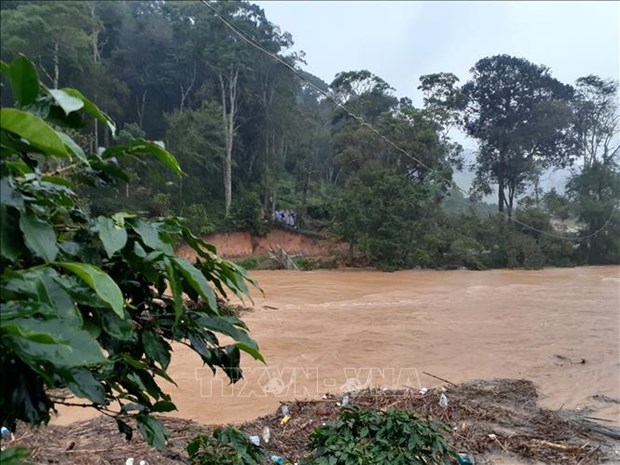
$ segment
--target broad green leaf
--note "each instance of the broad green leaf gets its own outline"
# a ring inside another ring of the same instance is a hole
[[[67,344],[67,341],[63,338],[57,338],[55,337],[47,331],[43,331],[26,327],[19,322],[23,321],[19,318],[4,318],[0,325],[4,333],[8,336],[18,337],[25,340],[41,344],[56,344],[58,345]]]
[[[205,300],[210,308],[215,311],[217,310],[217,304],[215,295],[203,273],[183,258],[175,257],[171,259],[171,260],[184,277],[201,298]]]
[[[260,361],[263,363],[267,363],[262,355],[256,348],[246,344],[244,343],[238,342],[234,345],[240,350],[245,352],[251,356],[256,360]]]
[[[22,244],[21,235],[17,226],[17,222],[13,215],[8,212],[6,205],[2,204],[0,207],[0,255],[5,258],[12,261],[16,260],[20,254],[20,250],[23,246]]]
[[[56,310],[56,315],[68,324],[81,328],[83,327],[83,319],[81,314],[66,289],[71,287],[73,283],[65,276],[61,276],[53,269],[48,267],[40,271],[39,275],[36,279],[39,300],[47,303]]]
[[[5,166],[11,170],[15,174],[19,176],[23,176],[24,175],[33,173],[33,169],[26,164],[26,163],[21,160],[13,160],[5,162]]]
[[[131,218],[135,218],[137,215],[134,213],[130,213],[122,211],[115,213],[111,216],[117,226],[121,227],[125,227],[125,219]]]
[[[55,184],[66,187],[70,189],[74,188],[75,187],[73,183],[67,179],[56,176],[48,175],[44,175],[40,178],[45,182]]]
[[[157,143],[140,138],[132,141],[125,145],[113,147],[105,150],[101,157],[105,159],[123,154],[138,155],[146,155],[150,154],[155,156],[169,168],[178,175],[182,175],[183,172],[178,162],[173,155]]]
[[[168,281],[169,286],[172,293],[174,310],[175,312],[175,320],[178,321],[182,314],[184,306],[183,301],[183,290],[177,277],[176,271],[170,260],[166,259],[165,261],[166,265],[166,270]]]
[[[161,367],[166,370],[170,362],[170,355],[171,347],[157,334],[151,331],[145,331],[142,335],[142,340],[145,352],[148,357],[159,363]]]
[[[158,401],[151,407],[151,411],[153,412],[162,413],[169,412],[177,410],[177,408],[173,402],[167,401]]]
[[[10,65],[5,62],[0,60],[0,71],[8,75],[8,74],[10,71]]]
[[[107,311],[107,309],[102,309],[98,311],[100,319],[101,326],[105,332],[114,338],[123,341],[129,341],[135,339],[134,327],[131,319],[120,319],[115,313]]]
[[[76,367],[97,364],[106,362],[97,342],[87,331],[68,325],[61,320],[54,319],[50,320],[42,320],[31,318],[20,318],[22,319],[1,320],[0,325],[5,333],[4,337],[20,352],[32,362],[39,363],[49,363],[62,367]]]
[[[64,143],[71,151],[75,155],[82,161],[87,162],[87,158],[83,150],[72,138],[65,134],[61,132],[57,131],[58,136],[61,138]]]
[[[30,210],[23,210],[20,216],[19,224],[24,236],[25,242],[29,249],[36,255],[42,258],[47,262],[52,262],[55,260],[59,250],[58,247],[56,234],[52,226],[36,217]]]
[[[168,433],[164,426],[156,419],[152,417],[144,415],[137,415],[136,419],[137,421],[138,429],[147,443],[152,446],[160,450],[165,448]]]
[[[99,297],[108,304],[113,311],[121,318],[125,318],[123,309],[124,301],[122,293],[117,284],[113,281],[111,277],[97,267],[86,263],[70,262],[57,262],[55,265],[73,273],[85,282],[88,286],[92,288]]]
[[[36,100],[39,92],[39,82],[36,70],[32,62],[22,55],[20,55],[12,61],[9,68],[9,72],[12,92],[18,106],[23,107],[30,105]]]
[[[67,383],[68,387],[76,396],[87,398],[96,404],[103,405],[105,402],[105,390],[103,386],[93,375],[90,371],[84,368],[76,368],[71,371],[72,380]]]
[[[67,157],[68,153],[63,141],[53,128],[46,124],[42,119],[31,114],[14,108],[2,108],[0,111],[0,127],[27,140],[35,147],[41,150],[46,154]]]
[[[140,244],[139,242],[134,242],[134,254],[139,257],[141,258],[145,258],[147,255],[146,251],[144,249]]]
[[[75,89],[69,88],[65,88],[61,90],[70,96],[74,97],[82,101],[84,106],[83,108],[85,112],[108,126],[112,133],[112,135],[115,135],[116,127],[114,123],[110,117],[102,111],[91,101],[87,98],[79,91]]]
[[[73,96],[62,90],[58,89],[49,89],[48,92],[54,99],[58,105],[62,108],[66,115],[76,111],[84,107],[84,104],[82,100]]]
[[[127,242],[127,231],[123,228],[117,228],[113,220],[103,216],[98,216],[96,223],[96,229],[102,242],[107,255],[111,258],[114,254],[125,246]]]
[[[158,225],[145,221],[139,221],[133,228],[135,232],[139,234],[144,244],[149,247],[157,251],[163,251],[169,255],[173,255],[174,251],[171,245],[164,242],[160,237]]]
[[[255,341],[251,339],[246,331],[238,328],[229,321],[221,317],[213,317],[203,316],[198,320],[201,326],[206,329],[211,331],[220,333],[230,337],[236,341],[242,343],[243,347],[239,347],[245,350],[246,346],[255,350],[259,350]]]
[[[146,369],[147,365],[144,362],[137,360],[126,354],[120,354],[119,357],[122,360],[128,365],[136,369]]]

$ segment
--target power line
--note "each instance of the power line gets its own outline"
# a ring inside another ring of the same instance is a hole
[[[247,34],[242,31],[219,13],[216,8],[209,4],[207,0],[198,0],[212,11],[217,18],[244,41],[284,66],[301,80],[332,102],[349,116],[357,121],[361,125],[366,127],[378,136],[389,145],[430,172],[437,172],[421,160],[408,152],[379,131],[375,128],[362,117],[352,112],[343,104],[339,102],[331,95],[310,81],[304,76],[292,65],[288,63],[276,54],[271,52],[263,47]],[[614,206],[609,217],[601,228],[590,234],[578,237],[568,237],[560,234],[556,234],[541,230],[533,226],[520,221],[503,212],[498,212],[509,220],[521,226],[549,237],[577,242],[581,242],[596,236],[608,227],[612,220],[618,207]],[[445,176],[443,178],[450,182],[453,187],[469,197],[469,193],[459,186],[451,179]]]

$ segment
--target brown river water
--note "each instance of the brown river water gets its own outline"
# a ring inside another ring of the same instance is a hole
[[[473,379],[522,378],[533,380],[540,388],[542,405],[549,408],[592,408],[591,415],[620,423],[620,404],[608,400],[620,398],[620,266],[536,270],[448,271],[404,271],[392,273],[364,270],[325,270],[309,272],[279,271],[252,272],[264,291],[264,296],[254,291],[254,311],[242,315],[268,362],[265,366],[244,356],[245,380],[228,387],[222,375],[214,376],[187,347],[176,347],[170,371],[179,386],[168,389],[180,410],[172,415],[211,424],[243,422],[271,412],[283,402],[299,398],[319,398],[326,392],[334,393],[367,386],[397,387],[430,387],[443,383],[426,372],[456,383]],[[84,409],[61,410],[54,423],[65,424],[89,415]]]

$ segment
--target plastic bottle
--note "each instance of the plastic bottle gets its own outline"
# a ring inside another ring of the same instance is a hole
[[[262,438],[266,445],[267,443],[268,445],[270,438],[270,430],[268,426],[263,427]]]
[[[475,465],[475,459],[470,455],[462,453],[459,453],[457,457],[458,464],[461,465]]]
[[[276,455],[272,455],[271,457],[270,455],[270,461],[276,464],[280,465],[284,465],[285,463],[285,459],[282,457]]]

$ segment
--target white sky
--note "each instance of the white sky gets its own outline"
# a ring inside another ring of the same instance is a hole
[[[553,76],[565,83],[573,83],[579,77],[590,74],[617,79],[620,75],[620,2],[610,1],[378,1],[258,1],[269,20],[292,34],[296,50],[306,52],[306,70],[330,83],[337,72],[366,69],[381,77],[396,89],[396,96],[409,96],[417,106],[421,104],[422,96],[417,89],[419,76],[436,72],[454,72],[464,83],[469,77],[469,69],[481,58],[502,53],[525,58],[537,64],[544,64],[550,68]],[[566,172],[548,173],[544,185],[562,188]],[[475,149],[475,142],[458,133],[452,136],[467,149]],[[456,181],[464,187],[470,182],[471,176],[459,174]]]
[[[436,1],[259,1],[269,20],[292,34],[296,49],[306,51],[307,70],[329,83],[337,72],[367,69],[383,78],[395,88],[399,96],[408,96],[418,103],[421,98],[416,89],[420,75],[441,71],[452,72],[464,81],[468,78],[468,70],[482,57],[503,53],[526,58],[535,63],[549,66],[554,76],[564,82],[571,83],[578,77],[589,74],[618,78],[620,65],[620,3],[612,1],[556,1],[512,2],[506,1],[442,2]]]

